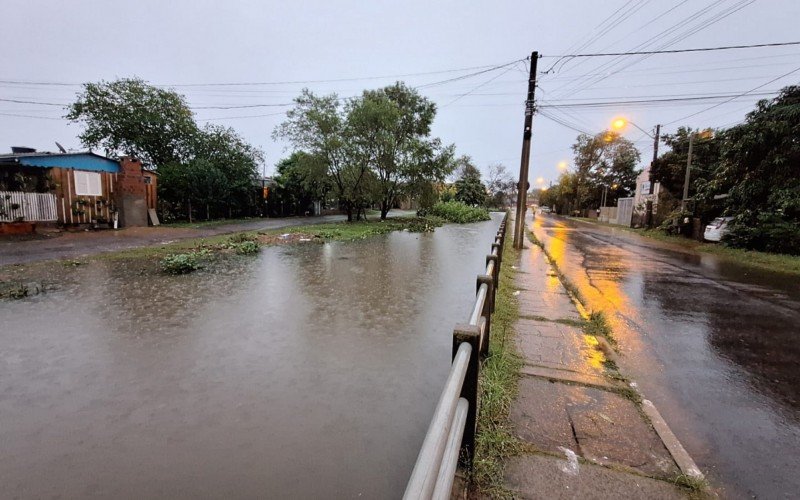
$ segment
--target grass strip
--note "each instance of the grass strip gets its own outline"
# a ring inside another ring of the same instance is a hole
[[[624,230],[647,238],[670,243],[699,252],[715,255],[747,267],[779,272],[796,275],[800,275],[800,256],[763,252],[730,247],[722,243],[714,243],[702,242],[681,236],[667,234],[659,229],[640,229],[598,222],[594,220],[585,218],[572,218],[584,222]]]
[[[520,452],[521,444],[512,434],[509,416],[510,406],[517,396],[518,384],[522,363],[514,341],[514,324],[519,316],[519,307],[514,292],[514,271],[511,265],[518,260],[519,252],[513,248],[509,239],[504,248],[493,318],[488,357],[482,363],[479,382],[480,394],[480,410],[478,416],[478,433],[476,437],[476,451],[471,477],[473,487],[481,494],[493,498],[512,498],[511,493],[504,486],[504,464],[506,459]],[[506,229],[507,236],[511,224]]]

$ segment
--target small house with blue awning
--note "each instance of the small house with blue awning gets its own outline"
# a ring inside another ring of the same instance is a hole
[[[104,225],[117,218],[121,226],[146,226],[148,221],[148,209],[156,209],[156,174],[144,169],[140,161],[130,157],[113,159],[90,152],[62,153],[38,152],[28,148],[15,148],[11,154],[0,154],[0,222],[22,221],[68,225]]]

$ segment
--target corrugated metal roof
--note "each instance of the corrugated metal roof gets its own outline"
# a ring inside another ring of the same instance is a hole
[[[118,161],[90,152],[61,153],[39,152],[34,153],[18,153],[0,154],[0,165],[19,165],[43,168],[50,168],[54,167],[75,169],[79,170],[96,171],[119,172],[120,168]]]

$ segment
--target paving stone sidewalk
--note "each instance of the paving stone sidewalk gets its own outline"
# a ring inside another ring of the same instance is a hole
[[[584,334],[580,326],[581,316],[540,248],[527,241],[515,274],[515,287],[520,306],[520,318],[516,324],[516,342],[525,362],[519,386],[519,394],[510,412],[515,434],[535,451],[512,458],[506,466],[506,486],[519,498],[686,498],[686,492],[669,481],[680,475],[680,470],[652,426],[631,398],[627,385],[606,368],[606,359],[595,338]]]

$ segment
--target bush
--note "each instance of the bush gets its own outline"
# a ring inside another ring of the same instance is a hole
[[[203,250],[187,253],[170,255],[162,259],[160,263],[163,271],[170,274],[186,274],[202,268],[203,266],[201,261],[209,254],[208,250]]]
[[[768,252],[795,255],[800,255],[800,223],[787,220],[777,214],[759,213],[750,217],[736,217],[728,226],[729,231],[724,235],[723,242],[728,246]]]
[[[258,253],[260,249],[259,245],[254,241],[248,240],[240,243],[233,244],[234,252],[240,255],[246,255]]]
[[[248,242],[253,242],[257,240],[257,236],[255,234],[247,233],[239,233],[229,237],[229,241],[234,244]]]
[[[490,218],[488,210],[480,207],[473,207],[457,201],[450,201],[448,202],[441,202],[434,205],[428,213],[434,216],[439,217],[450,222],[461,223],[466,223],[489,220]]]

